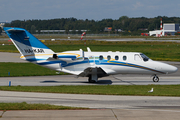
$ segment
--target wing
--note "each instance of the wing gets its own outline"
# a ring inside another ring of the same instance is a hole
[[[81,72],[78,76],[84,77],[88,77],[93,74],[97,74],[98,78],[101,77],[108,76],[108,75],[101,67],[97,67],[93,68],[91,67],[86,68],[83,72]]]

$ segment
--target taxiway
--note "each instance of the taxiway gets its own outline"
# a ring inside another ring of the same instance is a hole
[[[76,76],[70,75],[58,75],[56,76],[38,76],[20,77],[0,77],[0,86],[7,86],[9,85],[9,81],[11,81],[11,86],[19,86],[17,85],[26,86],[50,86],[69,85],[147,85],[151,84],[160,85],[173,85],[180,84],[180,76],[164,76],[160,77],[160,81],[156,83],[155,84],[152,80],[152,77],[148,76],[139,75],[120,75],[104,77],[99,79],[97,83],[88,83],[88,81],[86,77],[82,77],[76,78]]]
[[[58,110],[53,110],[43,111],[45,110],[31,111],[0,111],[1,119],[3,120],[8,119],[15,120],[24,119],[22,120],[38,119],[47,120],[51,119],[55,120],[57,119],[72,120],[77,120],[81,119],[88,120],[121,120],[130,120],[135,119],[142,120],[146,119],[151,120],[156,119],[161,120],[168,119],[175,120],[179,119],[180,115],[180,97],[167,97],[145,96],[126,96],[104,95],[91,95],[71,94],[67,94],[45,93],[23,92],[0,91],[0,102],[16,102],[39,103],[43,103],[55,105],[59,105],[68,106],[92,108],[91,110],[64,110],[66,111]]]
[[[152,120],[156,119],[161,120],[168,119],[175,120],[179,119],[180,115],[180,97],[167,97],[145,96],[125,96],[103,95],[91,95],[69,94],[40,93],[26,92],[20,92],[0,91],[0,102],[16,102],[39,103],[45,103],[54,105],[58,105],[80,107],[84,107],[93,108],[93,110],[70,110],[64,111],[60,110],[38,111],[0,111],[0,116],[2,120],[8,119],[15,120],[23,119],[24,120],[37,119],[48,120],[50,119],[57,120],[55,119],[73,120],[85,119],[90,120],[90,119],[97,120],[122,120],[127,119],[125,120],[137,119],[142,120],[147,119]],[[176,73],[165,76],[160,76],[160,80],[158,83],[154,83],[151,77],[146,75],[120,75],[110,76],[102,78],[96,83],[88,83],[86,78],[81,77],[77,78],[72,75],[41,76],[19,77],[0,77],[0,86],[8,86],[11,80],[11,85],[15,86],[19,85],[24,86],[45,86],[68,85],[145,85],[152,84],[161,85],[180,84],[180,69]],[[19,53],[0,53],[1,57],[0,62],[26,62],[19,59],[20,55]],[[180,63],[178,62],[166,62],[179,68],[180,68]],[[12,56],[11,58],[6,56]]]

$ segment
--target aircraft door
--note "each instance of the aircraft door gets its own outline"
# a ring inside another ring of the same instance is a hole
[[[134,60],[137,61],[142,61],[141,56],[140,58],[139,54],[135,54],[134,56]]]

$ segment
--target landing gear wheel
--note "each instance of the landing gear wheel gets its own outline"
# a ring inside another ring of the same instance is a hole
[[[159,77],[158,76],[154,76],[153,78],[153,82],[158,82],[159,81]]]

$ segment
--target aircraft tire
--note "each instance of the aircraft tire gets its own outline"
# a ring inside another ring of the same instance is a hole
[[[159,77],[158,76],[154,76],[153,78],[153,82],[159,82]]]

